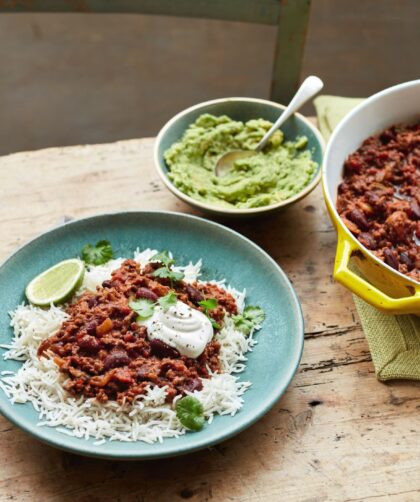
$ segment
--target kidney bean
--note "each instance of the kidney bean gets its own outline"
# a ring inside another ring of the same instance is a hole
[[[167,357],[172,358],[176,358],[180,357],[179,352],[165,343],[158,339],[154,339],[150,341],[152,353],[154,355],[161,358]]]
[[[146,366],[142,367],[139,367],[136,371],[136,375],[139,380],[145,380],[149,379],[150,371],[150,369]]]
[[[411,270],[414,266],[414,264],[409,255],[405,252],[401,252],[400,255],[400,261],[407,266],[408,270]]]
[[[420,223],[419,221],[417,227],[414,231],[412,237],[413,240],[416,245],[416,246],[420,246]]]
[[[102,287],[105,288],[111,288],[112,286],[112,282],[109,280],[105,280],[104,282],[103,280]]]
[[[383,145],[384,144],[388,144],[391,140],[395,138],[395,131],[391,130],[393,129],[391,128],[382,132],[379,136],[379,138]]]
[[[373,209],[376,214],[380,215],[386,212],[386,202],[382,196],[382,198],[376,193],[372,191],[367,191],[365,195],[368,202]]]
[[[355,159],[356,158],[350,158],[345,162],[344,166],[346,174],[350,175],[355,173],[358,174],[360,173],[363,167],[363,165],[360,161]]]
[[[380,198],[375,192],[371,191],[366,191],[365,195],[369,203],[375,205],[379,202]]]
[[[411,217],[416,220],[420,220],[420,207],[416,200],[413,200],[410,204],[410,217]]]
[[[349,212],[348,217],[351,221],[357,225],[361,230],[365,230],[365,231],[369,229],[369,223],[365,216],[359,209],[355,208]]]
[[[184,391],[193,392],[196,390],[202,390],[203,386],[202,382],[200,378],[189,378],[191,379],[187,379],[183,385],[183,389]]]
[[[132,361],[124,350],[115,350],[106,356],[104,360],[104,370],[108,370],[112,368],[124,366],[129,364]]]
[[[186,291],[190,300],[195,303],[197,303],[203,300],[203,297],[199,290],[188,284],[186,286]]]
[[[97,322],[96,321],[92,321],[88,323],[86,327],[86,330],[88,334],[93,336],[96,335]]]
[[[152,263],[148,263],[144,268],[142,272],[144,275],[148,275],[153,273],[154,271],[162,266],[160,263],[156,262],[150,262]]]
[[[87,352],[93,353],[97,353],[99,349],[99,343],[97,339],[93,336],[87,335],[85,335],[79,339],[78,342],[79,347]]]
[[[374,238],[371,234],[364,232],[359,234],[358,239],[363,245],[369,249],[375,249],[377,246],[376,240]]]
[[[143,287],[141,287],[137,289],[136,296],[138,298],[144,298],[149,300],[153,302],[155,302],[158,300],[158,296],[152,291],[150,289]]]
[[[398,260],[395,254],[395,251],[389,248],[385,248],[383,252],[384,256],[384,260],[388,265],[397,270],[399,265]]]
[[[126,333],[123,338],[125,342],[130,343],[132,343],[136,341],[136,340],[135,336],[131,333]]]
[[[87,301],[89,308],[93,308],[97,303],[97,301],[96,297],[92,296],[87,298]]]
[[[122,318],[133,313],[133,310],[127,306],[121,305],[115,306],[115,307],[112,315]],[[114,323],[115,325],[115,320]]]
[[[338,194],[341,194],[347,191],[348,189],[348,184],[345,182],[341,182],[338,186]]]

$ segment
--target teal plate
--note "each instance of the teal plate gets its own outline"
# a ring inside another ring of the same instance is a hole
[[[256,336],[258,343],[249,357],[245,371],[239,377],[253,383],[244,396],[244,407],[234,416],[218,416],[200,432],[190,432],[178,438],[168,438],[161,443],[149,444],[138,442],[131,443],[115,441],[95,446],[94,441],[70,437],[51,428],[37,426],[38,415],[31,404],[12,404],[0,389],[0,412],[17,426],[42,441],[59,448],[84,455],[112,459],[145,459],[179,455],[214,445],[238,433],[255,422],[271,408],[284,392],[297,369],[303,348],[304,326],[299,301],[286,275],[266,253],[248,239],[221,225],[188,215],[164,212],[126,212],[96,216],[71,222],[47,232],[28,243],[9,258],[0,268],[0,344],[10,343],[12,335],[8,313],[24,300],[24,289],[28,282],[40,272],[64,259],[77,256],[85,243],[106,239],[111,240],[116,256],[130,257],[137,247],[171,250],[179,264],[203,260],[203,280],[226,278],[234,288],[247,290],[247,303],[261,306],[267,314],[263,326]],[[0,359],[0,370],[17,370],[22,363]]]

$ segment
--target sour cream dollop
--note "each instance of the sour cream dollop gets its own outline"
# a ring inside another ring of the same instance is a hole
[[[211,340],[213,336],[213,328],[209,319],[201,312],[190,307],[181,301],[177,301],[176,305],[164,309],[160,306],[156,306],[153,316],[143,322],[147,329],[149,340],[157,339],[176,349],[182,355],[192,358],[197,358],[202,354],[206,346]]]

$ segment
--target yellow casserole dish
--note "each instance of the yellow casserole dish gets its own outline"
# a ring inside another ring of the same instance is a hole
[[[413,314],[420,315],[420,283],[395,270],[379,259],[359,242],[345,226],[336,209],[337,188],[342,180],[343,164],[348,155],[357,149],[365,139],[395,124],[412,122],[420,120],[420,79],[392,87],[370,97],[358,106],[340,122],[329,141],[323,162],[322,179],[325,200],[330,215],[338,235],[338,241],[334,269],[334,278],[354,293],[378,309],[391,314]],[[356,273],[350,265],[353,260],[361,273]]]

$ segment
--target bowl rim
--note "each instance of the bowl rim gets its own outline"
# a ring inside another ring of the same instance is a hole
[[[360,243],[343,222],[330,195],[329,176],[329,170],[333,169],[327,167],[330,162],[329,158],[332,150],[335,146],[334,144],[343,127],[365,108],[371,105],[371,103],[378,101],[390,94],[397,93],[411,87],[420,87],[420,79],[417,79],[392,86],[370,96],[360,103],[341,120],[334,130],[327,144],[321,168],[322,184],[325,201],[333,220],[338,224],[345,233],[348,238],[352,240],[364,254],[366,254],[378,264],[386,269],[396,277],[401,278],[418,287],[420,283],[408,276],[394,269],[387,264],[375,255],[367,248]]]
[[[214,104],[232,101],[242,102],[259,103],[269,105],[280,110],[284,110],[286,106],[272,101],[258,98],[244,97],[227,97],[201,102],[185,109],[179,112],[166,122],[157,135],[155,140],[153,156],[156,169],[161,179],[168,189],[184,202],[209,212],[223,215],[255,215],[275,210],[292,204],[300,200],[310,193],[320,182],[322,173],[322,161],[318,168],[318,171],[310,183],[302,189],[299,193],[288,199],[272,204],[255,208],[239,208],[235,209],[222,207],[197,200],[184,193],[174,186],[163,170],[160,164],[159,147],[162,140],[169,128],[180,118],[190,112]],[[319,130],[305,117],[299,113],[295,113],[296,116],[309,127],[318,141],[323,155],[325,150],[325,142]]]
[[[8,409],[0,399],[0,414],[20,429],[41,442],[65,451],[93,458],[99,458],[111,460],[145,460],[180,456],[210,447],[237,435],[254,424],[270,411],[284,394],[291,383],[298,370],[304,347],[305,324],[300,300],[289,278],[280,266],[264,249],[247,237],[236,231],[222,224],[200,217],[186,213],[163,210],[142,210],[132,209],[127,210],[92,214],[56,225],[50,227],[19,246],[0,263],[0,270],[28,246],[42,239],[46,235],[59,230],[65,227],[70,228],[88,221],[98,220],[102,218],[133,216],[160,215],[168,217],[180,217],[190,220],[198,221],[200,225],[215,227],[239,240],[259,253],[269,262],[273,265],[276,271],[283,279],[293,301],[294,307],[293,311],[299,327],[296,331],[296,339],[293,354],[290,360],[290,364],[281,384],[275,388],[255,415],[242,417],[235,429],[212,435],[208,438],[197,438],[193,445],[178,448],[166,443],[155,442],[156,449],[152,452],[144,453],[140,451],[136,452],[110,452],[93,443],[80,441],[73,442],[76,438],[64,434],[59,440],[48,434],[49,427],[39,427],[35,424],[28,425],[19,420],[19,413],[14,408]],[[143,445],[142,441],[128,443]],[[7,396],[3,395],[4,399],[8,401]]]

